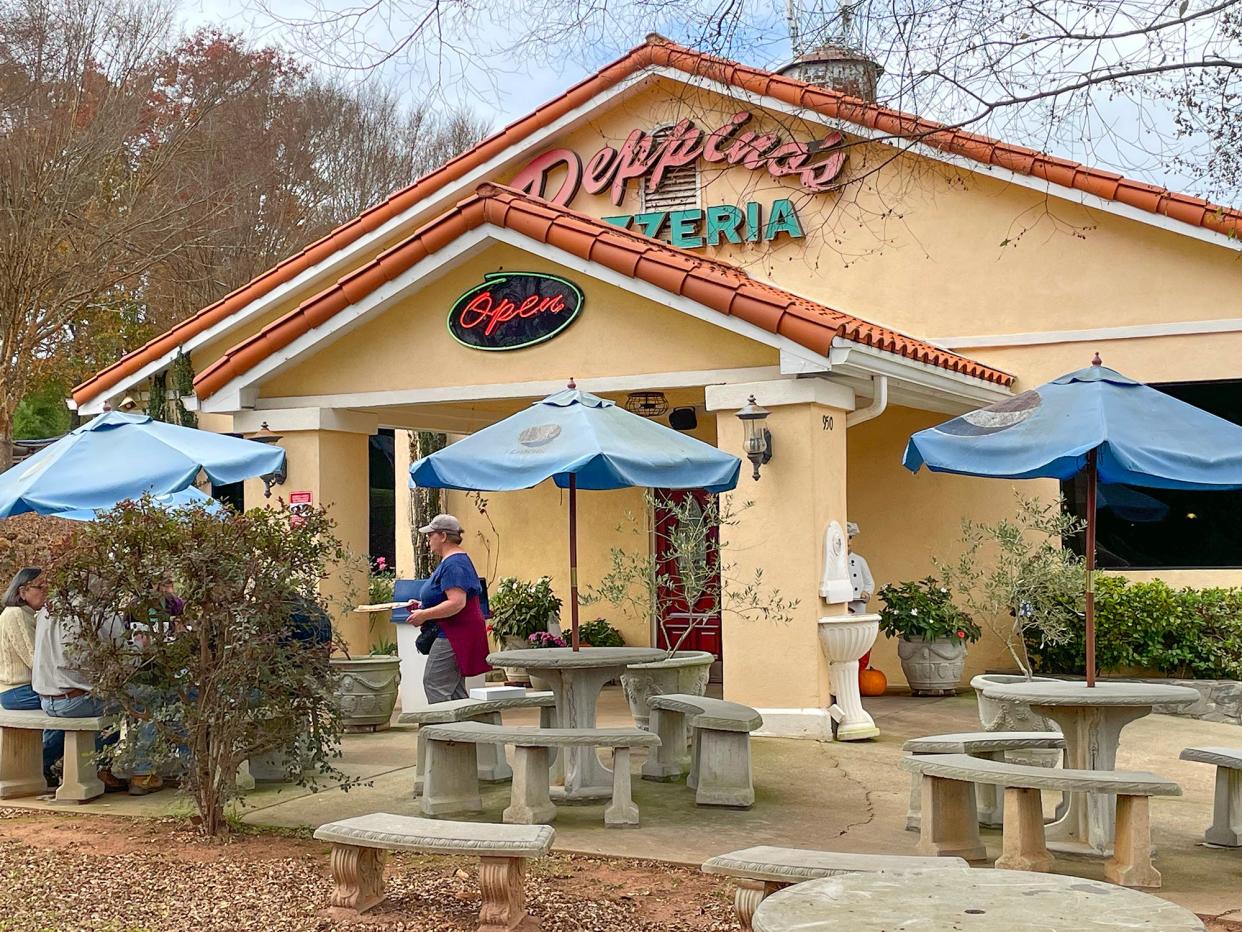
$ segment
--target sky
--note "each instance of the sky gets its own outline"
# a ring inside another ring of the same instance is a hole
[[[391,48],[391,34],[403,30],[376,14],[345,40],[314,49],[287,22],[311,15],[323,18],[313,5],[346,11],[362,0],[181,0],[181,27],[187,31],[214,25],[241,34],[256,44],[273,44],[318,60],[320,67],[348,80],[381,80],[420,104],[434,86],[434,97],[445,106],[468,107],[496,129],[529,112],[642,41],[644,32],[655,31],[682,40],[686,28],[673,13],[666,22],[625,23],[619,28],[600,32],[568,49],[557,45],[558,29],[549,28],[547,43],[516,60],[495,51],[504,47],[512,27],[490,12],[474,19],[461,35],[446,36],[442,60],[429,62],[412,55],[397,55],[376,68],[367,67],[383,49]],[[980,130],[1004,139],[1190,193],[1211,196],[1199,179],[1184,170],[1173,169],[1149,155],[1168,146],[1157,137],[1171,133],[1175,116],[1162,102],[1098,95],[1092,114],[1090,140],[1064,134],[1053,140],[1034,114],[1015,114]],[[758,67],[776,68],[793,57],[784,17],[785,0],[772,0],[772,14],[756,24],[752,34],[733,37],[733,48],[746,48],[745,56],[735,52],[733,56]],[[952,114],[925,112],[919,115],[941,120],[952,119]],[[441,0],[449,6],[465,6],[471,0]],[[503,10],[503,6],[484,2],[479,8]],[[420,7],[414,2],[402,10]]]

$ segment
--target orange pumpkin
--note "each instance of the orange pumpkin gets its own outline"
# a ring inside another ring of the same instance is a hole
[[[860,694],[867,697],[884,695],[887,685],[887,679],[884,673],[877,669],[869,667],[859,671],[859,682]]]

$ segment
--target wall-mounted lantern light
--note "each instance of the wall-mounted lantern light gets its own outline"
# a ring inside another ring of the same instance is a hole
[[[757,405],[755,397],[751,394],[746,405],[738,411],[737,416],[744,424],[744,446],[747,457],[753,465],[753,479],[758,480],[760,476],[760,467],[770,461],[772,454],[772,434],[763,424],[769,415],[769,411]]]
[[[283,463],[277,470],[261,477],[265,485],[264,498],[271,498],[271,490],[273,486],[283,484],[287,478],[287,465]],[[271,445],[277,445],[283,436],[270,430],[267,422],[263,420],[259,431],[247,438],[254,441]]]

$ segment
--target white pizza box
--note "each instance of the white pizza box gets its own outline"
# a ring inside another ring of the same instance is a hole
[[[520,686],[487,686],[469,689],[469,698],[481,700],[490,700],[504,698],[519,698],[527,696],[527,688]]]

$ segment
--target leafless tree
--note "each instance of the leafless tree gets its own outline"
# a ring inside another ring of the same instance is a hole
[[[831,42],[864,49],[884,66],[880,102],[955,126],[1148,176],[1165,171],[1181,177],[1191,191],[1233,202],[1242,188],[1242,0],[954,0],[514,0],[379,0],[358,6],[334,0],[310,0],[302,17],[280,16],[266,0],[253,0],[317,61],[351,70],[390,67],[397,58],[420,84],[459,94],[475,63],[484,62],[498,90],[513,71],[567,62],[593,69],[653,29],[701,50],[761,66],[778,66],[794,52]]]

